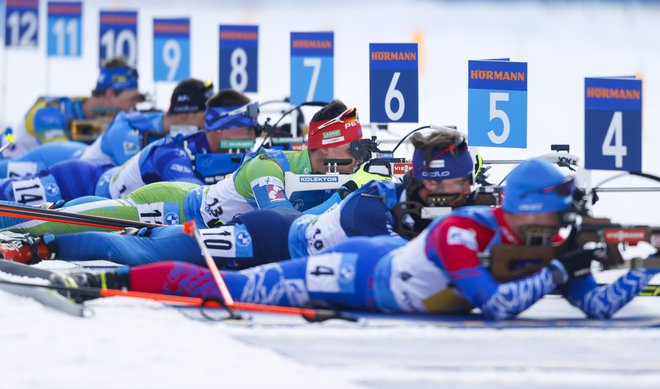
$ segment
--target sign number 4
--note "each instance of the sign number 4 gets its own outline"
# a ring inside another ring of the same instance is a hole
[[[620,169],[623,165],[623,157],[627,156],[627,147],[623,145],[623,138],[622,111],[615,111],[602,144],[602,156],[611,156],[615,157],[615,166]]]

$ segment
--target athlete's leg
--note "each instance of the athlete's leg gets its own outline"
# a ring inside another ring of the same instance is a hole
[[[250,240],[253,247],[255,262],[251,266],[283,260],[292,258],[289,249],[289,231],[294,221],[304,213],[293,209],[281,208],[276,209],[265,209],[255,210],[235,217],[233,221],[229,223],[237,222],[244,225],[251,238]],[[240,245],[241,240],[237,241]]]
[[[147,185],[134,191],[125,198],[135,204],[139,208],[140,220],[146,222],[165,224],[169,225],[182,223],[186,221],[183,204],[187,193],[200,185],[182,182],[159,182]]]
[[[89,195],[91,196],[83,196],[69,201],[64,204],[65,207],[71,207],[77,205],[84,204],[96,201],[103,201],[108,199],[109,198],[93,195]]]
[[[0,179],[0,200],[11,202],[16,202],[21,204],[38,206],[46,202],[56,202],[61,200],[61,190],[55,178],[46,170],[43,170],[37,174],[21,177],[8,178]]]
[[[240,271],[223,271],[222,274],[233,298],[238,301],[290,306],[300,306],[316,300],[340,307],[356,309],[376,309],[373,299],[371,287],[371,279],[376,262],[392,247],[385,247],[380,239],[366,238],[355,238],[347,240],[346,245],[353,245],[354,252],[330,253],[301,258],[265,265]],[[163,263],[141,266],[130,269],[130,289],[138,291],[175,294],[205,298],[220,298],[218,289],[209,271],[204,268],[181,262],[163,262]]]
[[[184,234],[182,226],[169,226],[155,227],[148,236],[140,237],[140,236],[111,233],[89,232],[58,235],[55,240],[57,258],[69,261],[81,261],[103,259],[131,266],[170,260],[190,262],[199,265],[204,265],[204,259],[194,237]]]
[[[85,143],[69,141],[71,142],[59,142],[49,143],[35,147],[19,157],[2,160],[0,160],[0,177],[7,177],[28,175],[37,173],[37,172],[55,164],[55,163],[71,159],[78,158],[88,146]]]
[[[14,201],[22,204],[33,205],[40,205],[46,202],[56,202],[62,200],[68,200],[93,193],[95,184],[101,172],[115,165],[93,161],[70,160],[58,163],[33,175],[11,178],[0,179],[0,200]]]
[[[115,166],[113,163],[97,160],[80,160],[76,159],[57,163],[47,169],[55,179],[60,190],[62,199],[67,201],[84,196],[94,195],[97,182],[103,173],[107,170]]]

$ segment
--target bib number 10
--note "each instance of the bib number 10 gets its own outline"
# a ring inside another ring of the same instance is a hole
[[[606,133],[601,148],[602,156],[611,156],[615,158],[615,167],[620,168],[623,166],[623,157],[627,156],[627,147],[623,145],[623,120],[621,111],[615,111]]]

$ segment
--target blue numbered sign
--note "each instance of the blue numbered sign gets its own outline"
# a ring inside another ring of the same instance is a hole
[[[5,29],[4,34],[6,47],[37,47],[38,41],[39,11],[39,0],[6,0],[5,25]]]
[[[527,142],[527,63],[517,62],[510,62],[506,60],[486,60],[482,61],[469,61],[468,100],[468,130],[469,143],[474,146],[508,147],[515,148],[526,148]]]
[[[138,49],[137,44],[137,12],[133,11],[100,11],[99,60],[101,64],[108,59],[117,56],[123,56],[131,66],[136,66],[137,62]]]
[[[257,92],[258,88],[258,26],[219,25],[219,88],[224,89],[229,88],[237,90],[241,92]]]
[[[629,78],[585,78],[585,168],[590,169],[636,171],[641,171],[642,165],[642,81]]]
[[[334,32],[291,32],[291,90],[290,103],[296,105],[308,101],[317,101],[330,102],[334,96]]]
[[[50,1],[48,5],[47,32],[47,56],[81,57],[82,2],[60,2]]]
[[[418,122],[418,44],[379,44],[371,43],[370,48],[370,121],[376,123],[401,122]]]
[[[154,19],[153,25],[154,37],[154,57],[153,61],[154,67],[154,81],[179,81],[190,77],[190,22],[188,18],[181,18],[177,19]]]

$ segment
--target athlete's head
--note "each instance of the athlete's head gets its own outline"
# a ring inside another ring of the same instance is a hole
[[[359,144],[362,137],[361,127],[356,109],[347,107],[341,100],[335,100],[322,108],[312,117],[309,128],[308,144],[311,166],[314,172],[322,173],[326,171],[325,161],[331,159],[351,160],[351,164],[338,166],[338,172],[343,173],[352,173],[355,169],[356,165],[361,162],[361,157],[354,155],[359,148]]]
[[[214,152],[225,150],[234,147],[220,147],[224,140],[227,146],[227,141],[246,140],[254,140],[256,136],[255,132],[256,120],[256,113],[250,109],[250,99],[242,93],[232,89],[224,89],[212,96],[206,103],[205,120],[205,129],[207,132],[207,139]]]
[[[462,206],[469,195],[473,176],[473,163],[467,146],[467,142],[463,134],[455,130],[448,128],[437,130],[427,135],[415,132],[410,141],[415,148],[413,155],[413,169],[409,171],[404,181],[409,198],[419,201],[423,204],[456,207]]]
[[[406,191],[406,200],[398,203],[393,211],[396,218],[396,231],[399,235],[410,238],[416,236],[429,225],[432,220],[423,216],[422,207],[437,207],[454,208],[463,206],[470,193],[473,175],[473,165],[465,137],[462,133],[450,128],[438,129],[427,135],[416,133],[412,136],[410,141],[415,148],[413,155],[413,168],[403,178],[403,184]]]
[[[98,80],[95,88],[92,92],[92,97],[102,101],[97,105],[124,111],[128,111],[134,109],[137,103],[144,101],[144,96],[138,90],[138,81],[139,77],[136,69],[128,64],[124,58],[120,57],[116,57],[108,60],[102,64]]]
[[[566,213],[573,207],[573,197],[574,185],[573,178],[565,176],[562,172],[548,161],[540,159],[531,159],[514,168],[507,178],[503,194],[504,198],[502,206],[507,223],[526,244],[548,244],[566,219]]]
[[[179,83],[175,88],[171,96],[170,106],[167,115],[172,125],[184,125],[193,126],[199,129],[204,128],[205,122],[205,116],[206,102],[213,94],[213,83],[210,81],[205,82],[195,79],[187,79]]]

